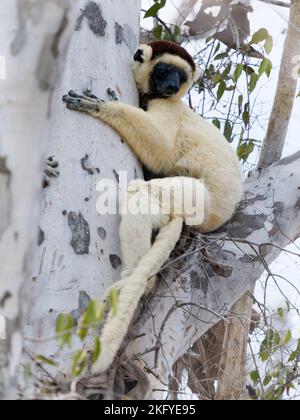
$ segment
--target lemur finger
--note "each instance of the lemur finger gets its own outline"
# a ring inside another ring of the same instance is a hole
[[[46,167],[44,171],[45,175],[49,177],[57,177],[61,174],[60,173],[59,171],[55,169],[50,167]]]
[[[118,97],[116,93],[113,89],[109,88],[108,87],[107,92],[108,94],[113,101],[118,101]]]
[[[68,93],[69,96],[73,98],[77,98],[82,99],[86,98],[87,96],[80,95],[75,92],[76,91],[70,90]]]
[[[87,89],[83,91],[83,95],[88,98],[95,99],[99,99],[96,95],[92,94],[90,90],[88,89]]]
[[[55,156],[49,156],[51,157],[47,158],[45,162],[47,166],[49,166],[53,168],[58,168],[59,164],[59,163],[55,158]]]

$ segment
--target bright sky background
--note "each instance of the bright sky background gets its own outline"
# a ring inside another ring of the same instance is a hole
[[[263,108],[262,121],[252,131],[252,137],[263,139],[272,105],[277,84],[278,72],[281,60],[283,45],[285,38],[285,32],[287,28],[289,10],[285,8],[268,5],[258,0],[253,0],[252,3],[255,11],[250,16],[252,33],[263,27],[267,28],[274,39],[274,49],[270,56],[275,69],[272,73],[270,80],[262,87],[260,95]],[[271,268],[273,272],[284,277],[296,287],[300,290],[300,257],[293,256],[286,254],[282,254]],[[300,110],[300,98],[295,101],[292,119],[289,128],[284,153],[285,156],[289,155],[300,150],[299,142],[300,124],[299,112]],[[268,288],[268,304],[275,312],[279,306],[285,307],[283,297],[276,286],[270,280]],[[167,4],[160,15],[167,23],[171,22],[174,23],[174,17],[178,16],[177,8],[182,2],[182,0],[167,0]],[[300,308],[300,300],[299,296],[287,281],[279,280],[280,286],[283,292],[287,295],[294,305]],[[293,331],[293,338],[300,338],[300,319],[298,315],[292,315],[285,321]],[[295,245],[291,245],[288,249],[296,253],[300,254],[300,241]],[[257,297],[261,302],[263,295],[262,287],[258,284],[256,292]],[[153,4],[153,0],[142,0],[143,8],[147,9]],[[146,27],[152,24],[151,18],[146,21],[142,19],[142,26]]]

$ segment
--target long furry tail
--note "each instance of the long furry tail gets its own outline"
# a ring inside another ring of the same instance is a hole
[[[161,229],[154,243],[151,248],[141,260],[131,275],[124,279],[124,285],[121,289],[118,303],[117,314],[114,316],[110,315],[104,327],[101,337],[101,352],[99,357],[93,366],[93,373],[98,374],[107,370],[112,363],[126,335],[132,319],[137,308],[138,304],[146,289],[148,279],[157,273],[169,257],[181,235],[183,224],[183,219],[179,217],[172,219],[170,223]]]

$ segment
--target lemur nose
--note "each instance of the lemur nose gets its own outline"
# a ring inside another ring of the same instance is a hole
[[[178,92],[179,91],[179,87],[178,86],[174,84],[171,84],[167,86],[165,90],[167,94],[174,94]]]

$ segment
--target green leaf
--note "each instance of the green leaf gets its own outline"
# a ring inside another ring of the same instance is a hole
[[[43,364],[46,364],[54,367],[58,367],[58,364],[52,360],[41,355],[38,355],[36,358],[37,361]]]
[[[221,44],[222,43],[218,42],[214,52],[214,55],[217,54],[218,51],[220,50]]]
[[[260,358],[262,361],[263,362],[267,361],[270,357],[270,356],[269,352],[265,351],[261,351],[260,354]]]
[[[79,330],[78,329],[77,334],[81,340],[82,342],[87,337],[89,330],[89,328],[93,328],[95,329],[97,328],[99,323],[103,320],[105,310],[105,306],[102,302],[96,301],[91,301],[89,304],[87,309],[83,315]]]
[[[257,32],[253,34],[250,44],[258,44],[263,41],[264,41],[268,38],[269,34],[268,30],[264,28],[262,28],[257,31]]]
[[[237,149],[237,154],[240,160],[243,160],[245,163],[253,151],[254,149],[254,143],[250,142],[251,143],[242,143]]]
[[[265,379],[264,377],[263,385],[265,386],[269,385],[270,381],[271,383],[272,377],[268,375],[266,375]]]
[[[298,355],[298,352],[295,351],[291,353],[289,358],[288,361],[289,362],[293,362],[297,359]]]
[[[284,319],[284,311],[282,307],[279,307],[277,311],[281,321],[282,320]]]
[[[163,31],[163,27],[162,25],[158,25],[154,28],[153,33],[153,35],[155,39],[156,40],[160,40],[162,39]]]
[[[108,299],[111,309],[112,316],[115,316],[117,313],[117,308],[119,300],[119,292],[116,288],[111,289],[111,290],[109,294]]]
[[[269,36],[267,37],[264,45],[264,48],[267,54],[270,54],[273,48],[273,37],[271,35],[267,35]]]
[[[237,86],[234,85],[226,87],[226,91],[230,92],[235,90],[237,88],[235,87]]]
[[[238,64],[236,67],[233,77],[233,81],[236,83],[237,83],[239,79],[242,74],[244,66],[243,64]]]
[[[93,357],[93,363],[97,363],[96,362],[98,359],[101,353],[101,343],[99,337],[96,337],[95,340],[94,344]]]
[[[222,53],[218,54],[218,55],[214,57],[214,60],[219,61],[217,60],[222,60],[229,57],[228,53]]]
[[[223,96],[226,89],[226,84],[222,79],[221,82],[220,82],[217,94],[217,101],[219,102]]]
[[[285,336],[283,342],[286,346],[289,342],[290,342],[292,338],[292,334],[291,331],[288,331]]]
[[[251,66],[245,65],[243,67],[244,72],[249,75],[251,76],[254,72],[255,74],[255,71]]]
[[[257,384],[258,383],[260,379],[260,375],[258,371],[259,370],[254,370],[256,371],[252,371],[250,374],[250,377],[253,383]]]
[[[244,111],[242,116],[244,124],[246,128],[249,126],[250,122],[250,116],[249,107],[249,103],[247,102],[244,107]]]
[[[243,95],[239,95],[238,100],[238,113],[239,111],[238,115],[240,115],[242,113],[243,109],[243,103],[244,99]]]
[[[213,87],[215,87],[218,83],[222,81],[222,74],[221,76],[220,72],[216,72],[213,77]]]
[[[248,88],[250,93],[251,93],[255,90],[257,83],[259,79],[259,75],[255,73],[253,73],[250,78],[249,88],[248,86]]]
[[[159,11],[161,9],[165,6],[166,2],[166,0],[162,0],[159,2],[156,0],[155,4],[145,13],[144,18],[155,17]]]
[[[67,345],[71,348],[72,340],[72,335],[73,331],[72,330],[75,326],[76,324],[74,319],[71,314],[61,314],[57,317],[56,324],[56,334],[62,337],[58,337],[61,344],[61,348]]]
[[[214,118],[212,122],[213,125],[214,123],[215,127],[217,127],[219,130],[221,128],[221,124],[219,119],[215,118]]]
[[[266,58],[264,59],[263,59],[260,65],[258,72],[261,77],[264,73],[265,73],[269,78],[273,67],[272,61]]]
[[[222,76],[223,80],[228,80],[229,78],[229,74],[231,71],[232,67],[232,63],[231,62],[224,68],[226,69],[222,72]]]
[[[233,126],[231,122],[227,120],[225,124],[224,133],[224,135],[228,142],[231,142],[232,138],[231,140],[233,130]]]
[[[76,352],[72,359],[72,373],[73,377],[79,377],[82,373],[87,365],[87,353],[88,352],[85,350],[80,351]]]

